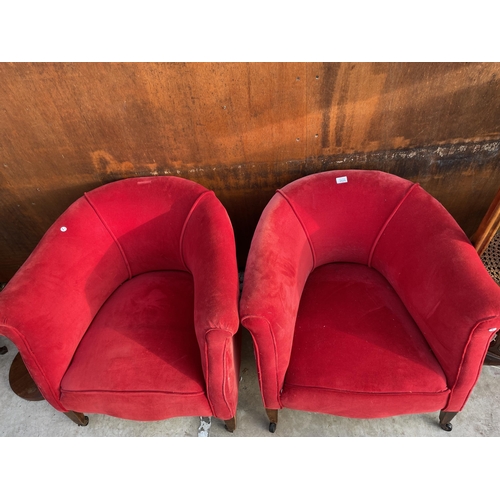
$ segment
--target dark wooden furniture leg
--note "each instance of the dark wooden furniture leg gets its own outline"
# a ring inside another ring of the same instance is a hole
[[[74,422],[80,426],[87,426],[89,422],[89,417],[81,413],[70,411],[68,412],[63,413]]]
[[[225,427],[229,432],[233,433],[236,428],[236,417],[233,417],[233,418],[229,420],[225,420]]]
[[[30,401],[40,401],[45,399],[43,397],[28,371],[20,354],[18,353],[15,357],[12,363],[9,374],[9,384],[14,393],[23,399]]]
[[[276,427],[278,422],[278,410],[274,409],[270,409],[266,408],[266,412],[269,419],[270,420],[269,429],[270,432],[273,433],[276,431]]]
[[[5,346],[1,346],[0,349],[0,355],[3,355],[7,353],[8,351],[7,347]],[[2,282],[1,284],[0,282],[0,292],[5,287],[6,283]]]
[[[450,423],[452,419],[456,416],[458,412],[451,412],[441,411],[439,417],[439,424],[442,429],[449,432],[453,429],[453,425]]]
[[[20,354],[18,353],[14,359],[9,372],[9,383],[14,393],[23,399],[30,401],[40,401],[44,399],[38,388],[31,377],[24,363]],[[65,412],[65,415],[80,426],[86,426],[89,422],[89,418],[81,413],[71,411],[69,412]]]

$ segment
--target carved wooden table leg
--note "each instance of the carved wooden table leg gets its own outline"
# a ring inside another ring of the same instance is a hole
[[[31,377],[24,363],[20,354],[18,353],[14,359],[9,372],[9,384],[14,393],[23,399],[30,401],[40,401],[44,399],[38,388]]]

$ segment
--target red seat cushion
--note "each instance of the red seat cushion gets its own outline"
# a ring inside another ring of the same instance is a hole
[[[286,376],[283,402],[287,399],[286,391],[295,388],[325,390],[322,397],[328,399],[330,391],[377,395],[419,394],[442,395],[448,392],[445,375],[420,331],[397,295],[385,278],[378,271],[361,264],[335,263],[319,267],[309,276],[301,300],[296,325],[290,363]],[[324,411],[311,406],[311,401],[300,403],[313,411]],[[330,406],[329,412],[336,413]]]
[[[93,413],[101,413],[140,420],[154,420],[184,415],[210,415],[211,411],[205,394],[205,385],[201,364],[200,351],[194,329],[194,310],[193,281],[190,273],[179,271],[159,271],[139,275],[126,282],[115,291],[100,310],[83,338],[61,383],[61,400],[68,409]]]

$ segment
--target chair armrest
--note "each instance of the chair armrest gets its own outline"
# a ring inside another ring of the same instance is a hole
[[[500,324],[499,317],[497,316],[479,322],[472,328],[460,365],[447,405],[443,410],[451,412],[457,412],[462,410],[468,398],[480,375],[486,354],[492,339],[498,330]]]
[[[236,413],[238,398],[239,379],[241,355],[241,337],[240,333],[232,334],[229,332],[221,330],[210,330],[205,337],[205,350],[202,355],[207,388],[207,396],[214,416],[223,420],[228,420],[234,417]]]
[[[280,394],[288,367],[292,348],[295,324],[303,288],[313,265],[312,254],[308,239],[300,222],[288,203],[280,194],[276,194],[265,208],[254,234],[246,266],[242,296],[240,304],[240,313],[242,325],[251,333],[254,343],[259,382],[265,408],[281,409]]]
[[[207,394],[215,416],[226,420],[235,416],[239,373],[239,360],[238,339],[234,338],[239,328],[238,304],[239,292],[239,284],[234,236],[232,226],[226,211],[213,192],[209,191],[200,197],[188,216],[181,239],[181,251],[186,267],[192,274],[194,283],[194,324],[201,355],[203,371],[207,387]]]
[[[59,389],[61,380],[81,339],[100,307],[116,287],[128,278],[128,274],[120,253],[114,241],[86,200],[81,197],[48,230],[30,256],[0,294],[0,333],[11,339],[19,350],[29,372],[45,399],[59,411],[66,411],[59,402]]]
[[[464,233],[448,212],[433,198],[419,187],[412,191],[385,229],[379,240],[373,256],[372,265],[386,277],[398,294],[422,332],[447,377],[448,387],[453,391],[449,402],[454,408],[463,406],[478,377],[490,341],[500,325],[500,289],[489,275],[472,245]]]

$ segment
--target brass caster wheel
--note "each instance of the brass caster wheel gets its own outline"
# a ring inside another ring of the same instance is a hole
[[[274,433],[275,433],[276,429],[276,423],[272,422],[269,425],[269,432]]]
[[[448,432],[452,431],[453,427],[454,426],[450,423],[445,423],[447,424],[440,424],[441,429],[442,429]]]

